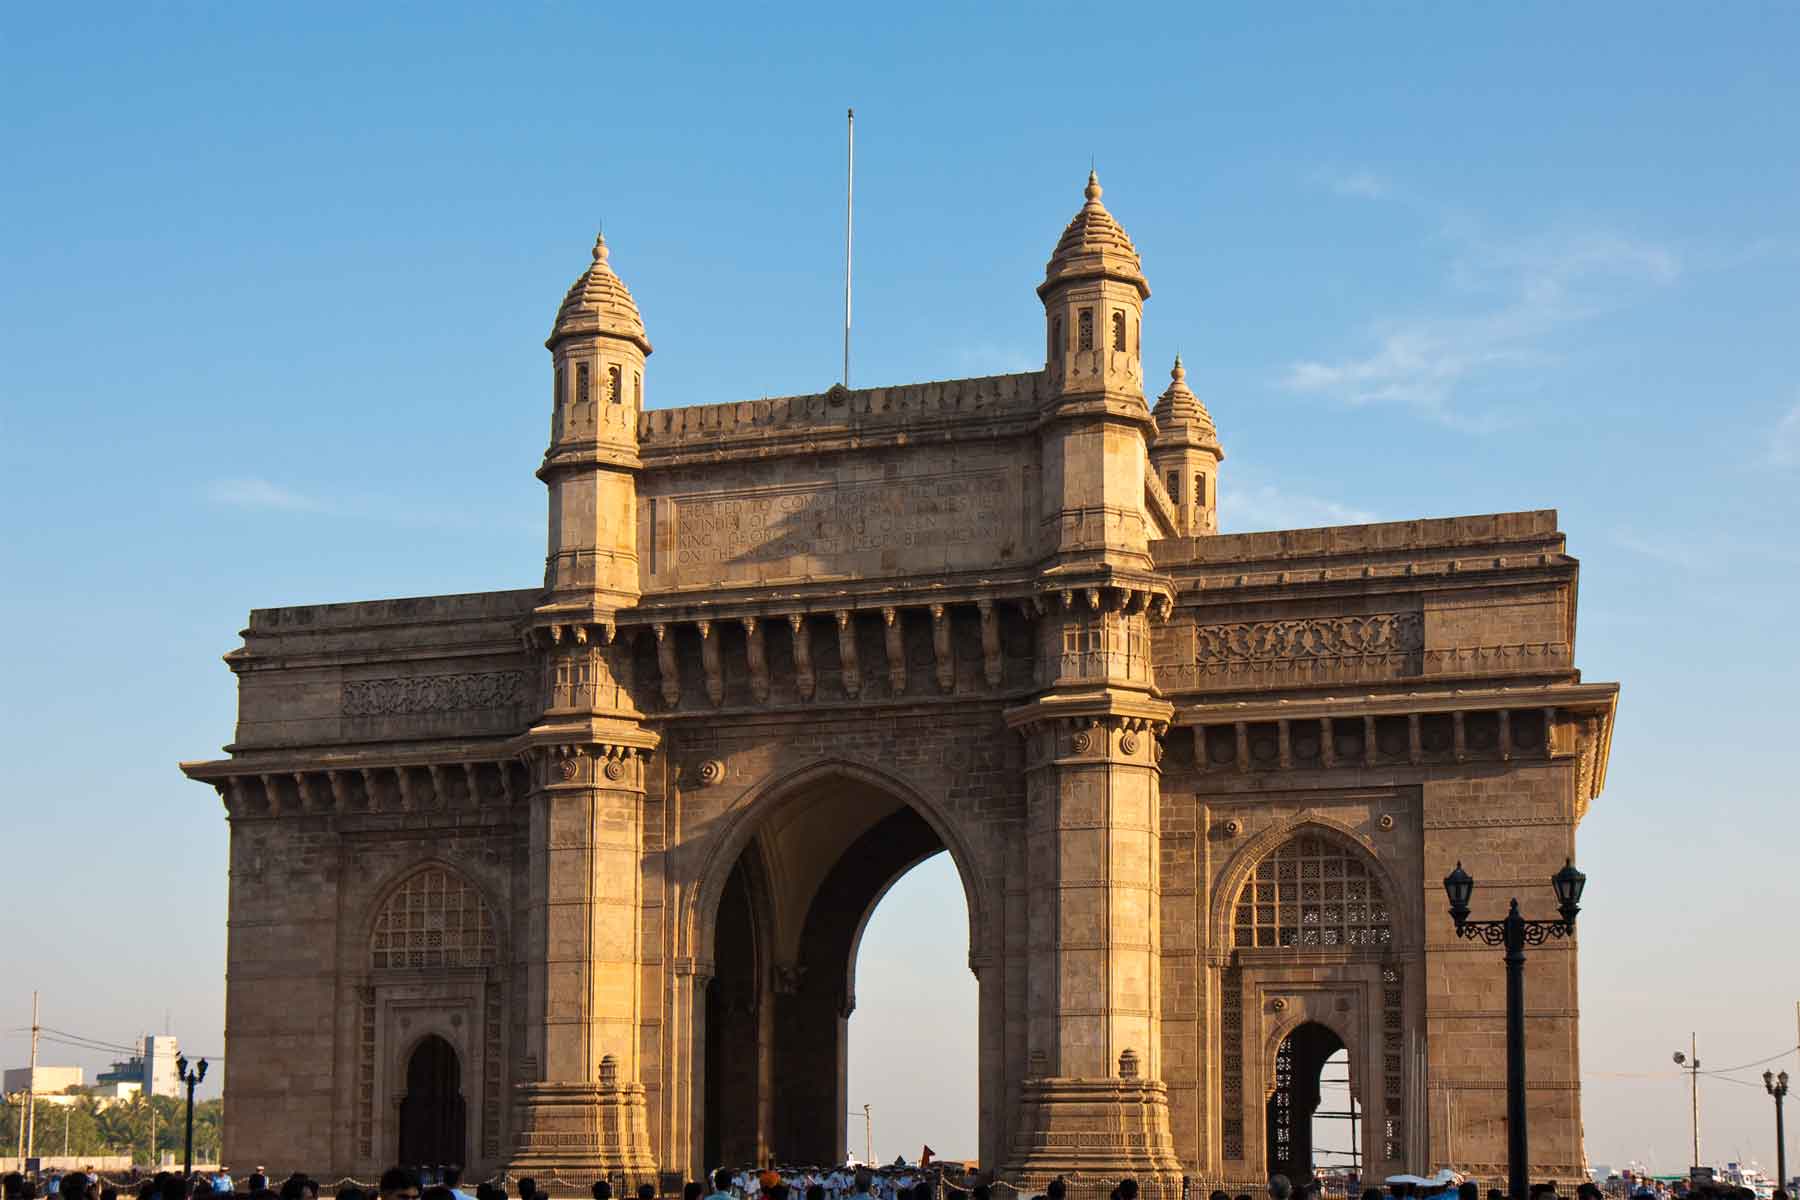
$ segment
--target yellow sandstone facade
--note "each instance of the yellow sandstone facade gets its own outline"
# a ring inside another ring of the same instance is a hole
[[[1577,568],[1549,511],[1263,533],[1217,534],[1221,439],[1180,365],[1152,403],[1138,342],[1149,289],[1137,253],[1092,179],[1037,288],[1045,313],[1045,367],[1025,374],[648,410],[650,340],[602,241],[562,304],[550,337],[549,532],[544,585],[525,590],[255,611],[229,663],[240,684],[239,722],[226,759],[182,765],[221,793],[231,825],[226,1158],[365,1178],[392,1161],[453,1162],[581,1185],[597,1175],[676,1182],[723,1163],[842,1161],[846,1147],[845,1047],[861,928],[887,886],[923,858],[948,850],[965,888],[979,1007],[980,1161],[1012,1182],[1136,1173],[1151,1194],[1174,1195],[1183,1175],[1224,1182],[1305,1169],[1320,1063],[1346,1048],[1369,1172],[1437,1167],[1504,1175],[1504,978],[1497,953],[1454,938],[1439,882],[1455,862],[1541,911],[1604,775],[1617,687],[1583,682],[1573,660]],[[1532,1177],[1575,1176],[1582,1164],[1574,940],[1534,949],[1528,969]]]

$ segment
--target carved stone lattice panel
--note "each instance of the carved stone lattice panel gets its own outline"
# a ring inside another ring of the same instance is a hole
[[[1221,973],[1221,1156],[1227,1160],[1235,1161],[1244,1159],[1243,1061],[1242,970],[1234,965]]]
[[[521,671],[490,672],[344,681],[340,703],[346,716],[396,716],[471,711],[513,707],[525,701],[527,672]]]
[[[370,966],[376,970],[493,966],[499,960],[494,915],[473,885],[441,867],[431,866],[415,872],[388,899],[377,916],[370,946]]]
[[[1405,1156],[1405,1101],[1403,993],[1401,969],[1391,965],[1383,968],[1382,1041],[1382,1071],[1384,1109],[1383,1150],[1388,1162],[1401,1162]]]

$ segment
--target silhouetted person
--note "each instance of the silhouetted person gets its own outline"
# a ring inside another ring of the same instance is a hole
[[[1267,1187],[1267,1192],[1270,1200],[1291,1200],[1293,1193],[1293,1186],[1291,1182],[1285,1175],[1278,1173],[1271,1175]]]
[[[655,1185],[648,1183],[643,1183],[638,1186],[636,1194],[639,1200],[656,1200],[657,1192]]]
[[[612,1200],[612,1190],[609,1182],[603,1179],[594,1181],[591,1187],[592,1200]]]

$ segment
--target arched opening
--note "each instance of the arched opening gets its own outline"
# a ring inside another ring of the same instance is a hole
[[[1323,1065],[1319,1086],[1320,1100],[1312,1121],[1312,1154],[1315,1173],[1344,1172],[1360,1176],[1363,1161],[1362,1146],[1362,1111],[1350,1075],[1349,1053],[1346,1048],[1330,1056]]]
[[[914,867],[949,848],[936,827],[900,795],[854,774],[833,773],[812,779],[771,803],[756,817],[726,879],[715,914],[714,973],[707,992],[704,1128],[698,1146],[707,1167],[776,1161],[804,1163],[842,1162],[847,1149],[863,1150],[863,1129],[850,1133],[848,1082],[849,1019],[856,1005],[856,962],[869,917],[892,885]]]
[[[439,1035],[427,1035],[412,1052],[406,1068],[406,1092],[400,1103],[398,1162],[429,1166],[465,1163],[465,1102],[461,1092],[461,1066],[454,1048]]]
[[[900,1153],[913,1160],[926,1144],[943,1160],[972,1160],[979,1156],[979,984],[966,969],[968,919],[962,886],[949,854],[938,854],[907,871],[878,902],[866,924],[854,964],[857,1002],[848,1033],[849,1152],[857,1157],[890,1163]],[[866,1125],[862,1114],[865,1103],[873,1107]]]
[[[1276,1052],[1272,1093],[1267,1102],[1267,1126],[1268,1170],[1271,1175],[1281,1173],[1297,1184],[1313,1177],[1313,1121],[1321,1100],[1321,1078],[1326,1062],[1345,1049],[1342,1040],[1329,1027],[1309,1021],[1295,1028],[1281,1043]]]

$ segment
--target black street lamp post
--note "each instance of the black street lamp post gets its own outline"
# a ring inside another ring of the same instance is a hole
[[[1510,1196],[1515,1200],[1529,1200],[1529,1166],[1525,1082],[1524,981],[1525,947],[1572,935],[1586,878],[1570,861],[1551,878],[1561,915],[1557,920],[1533,921],[1523,919],[1515,897],[1504,920],[1471,921],[1469,903],[1476,883],[1459,864],[1443,881],[1456,931],[1461,938],[1504,947],[1507,976],[1507,1117]]]
[[[1785,1190],[1789,1186],[1785,1153],[1785,1137],[1783,1117],[1783,1101],[1788,1091],[1789,1076],[1785,1070],[1776,1075],[1767,1070],[1762,1074],[1766,1090],[1774,1098],[1776,1121],[1778,1181],[1777,1186]]]
[[[191,1177],[193,1170],[193,1130],[195,1089],[204,1078],[208,1067],[207,1060],[201,1059],[196,1065],[197,1069],[190,1071],[188,1059],[183,1055],[177,1055],[178,1078],[186,1086],[186,1122],[184,1164],[184,1175]]]

